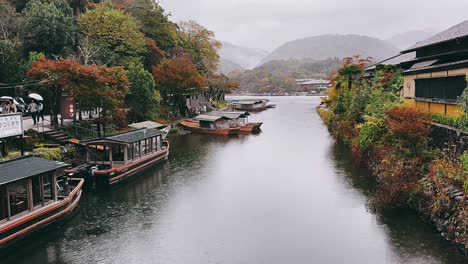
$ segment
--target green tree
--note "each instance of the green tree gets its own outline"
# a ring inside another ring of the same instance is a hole
[[[47,56],[54,55],[59,55],[63,53],[66,48],[72,48],[75,42],[76,30],[76,26],[71,7],[66,0],[32,0],[27,4],[23,14],[23,19],[21,35],[23,46],[26,54],[31,51],[44,52]]]
[[[217,70],[219,61],[218,49],[221,48],[221,43],[214,39],[214,33],[210,31],[194,21],[188,21],[179,23],[179,34],[182,41],[184,47],[192,53],[194,63],[200,72],[201,73],[206,76],[211,73]]]
[[[130,88],[130,93],[125,97],[126,105],[130,108],[130,112],[128,114],[128,122],[138,122],[147,120],[151,120],[157,117],[157,112],[159,101],[155,92],[155,83],[152,74],[144,69],[143,65],[139,64],[137,65],[131,65],[128,70],[128,78],[131,83]]]
[[[141,25],[142,32],[148,37],[155,41],[156,45],[163,50],[167,51],[177,46],[179,43],[177,32],[177,25],[168,19],[169,18],[162,7],[157,3],[151,0],[135,0],[126,10],[126,12],[136,19]]]
[[[363,69],[360,67],[356,65],[350,65],[342,68],[338,72],[340,76],[344,77],[347,81],[347,85],[348,89],[352,89],[352,85],[354,81],[357,77],[363,73]]]
[[[101,4],[96,8],[89,11],[79,17],[79,28],[83,35],[88,38],[89,45],[99,48],[98,62],[101,64],[116,65],[130,65],[133,63],[138,63],[142,61],[143,56],[146,52],[146,41],[143,34],[139,31],[140,29],[138,23],[131,17],[118,10],[114,9],[110,5]]]

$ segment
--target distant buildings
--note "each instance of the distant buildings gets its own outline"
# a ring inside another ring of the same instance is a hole
[[[307,92],[311,92],[320,93],[324,91],[331,86],[331,82],[329,80],[321,79],[295,79],[296,83],[302,88],[302,91]]]
[[[468,73],[468,20],[418,43],[413,46],[403,51],[398,55],[378,63],[385,65],[391,64],[396,65],[403,69],[404,81],[404,86],[402,92],[402,96],[417,108],[426,112],[443,114],[453,116],[461,115],[463,111],[458,100],[467,86],[466,77]],[[365,72],[370,73],[375,69],[375,65],[367,68]]]

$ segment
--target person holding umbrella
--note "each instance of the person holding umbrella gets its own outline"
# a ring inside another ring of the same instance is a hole
[[[34,124],[37,124],[35,123],[40,121],[39,120],[41,117],[43,122],[44,120],[43,109],[43,105],[42,100],[43,102],[43,97],[40,95],[36,93],[32,93],[27,96],[32,99],[36,106],[36,112],[33,112],[31,106],[32,102],[30,105],[30,108],[31,114],[33,118]]]

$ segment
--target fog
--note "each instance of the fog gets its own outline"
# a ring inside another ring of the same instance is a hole
[[[384,39],[400,33],[412,30],[427,30],[435,33],[468,19],[468,0],[399,0],[387,1],[365,0],[264,0],[159,0],[161,6],[170,13],[173,21],[195,20],[216,33],[217,39],[249,47],[264,49],[270,51],[287,41],[322,34],[356,34],[372,36]]]

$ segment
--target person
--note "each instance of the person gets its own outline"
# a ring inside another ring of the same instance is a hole
[[[17,108],[16,104],[12,101],[10,101],[10,105],[9,110],[10,108],[10,113],[15,113],[17,112]]]
[[[37,119],[38,123],[39,121],[40,116],[42,118],[42,122],[44,122],[43,108],[43,104],[40,100],[38,103],[38,110]]]
[[[29,111],[30,109],[31,115],[35,126],[37,124],[36,117],[37,119],[38,106],[35,101],[36,100],[32,100],[29,106]]]
[[[3,111],[6,111],[6,106],[4,102],[0,105],[0,114],[4,114],[5,112]]]

